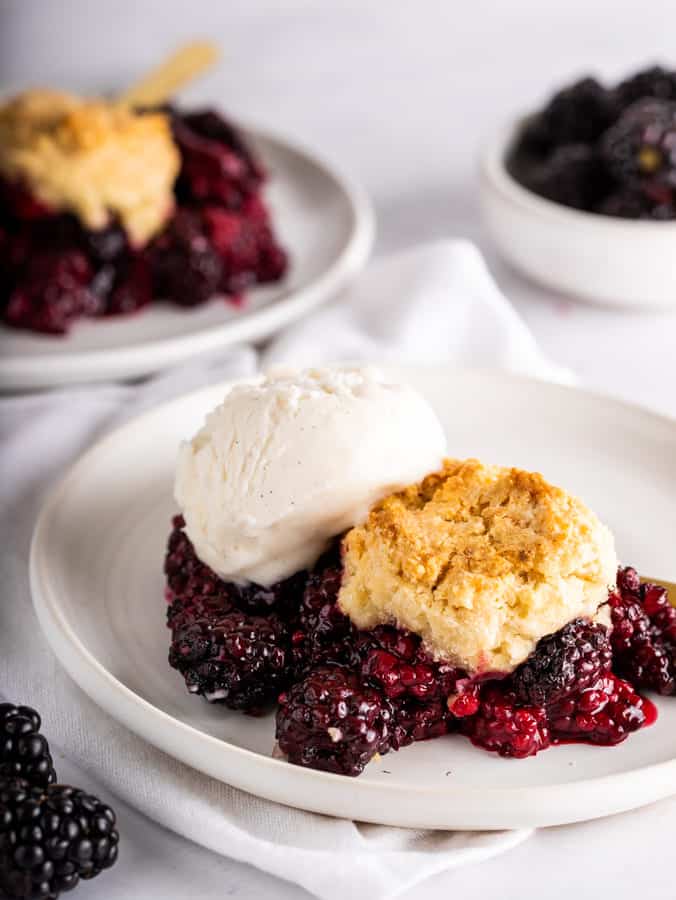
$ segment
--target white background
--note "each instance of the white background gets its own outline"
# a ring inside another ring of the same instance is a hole
[[[475,172],[477,148],[506,118],[538,104],[553,86],[589,71],[612,79],[655,59],[675,64],[676,4],[668,0],[639,4],[625,0],[415,0],[332,0],[190,0],[0,0],[0,87],[46,84],[93,91],[122,87],[182,40],[206,36],[220,41],[225,57],[219,70],[186,93],[187,102],[215,101],[237,116],[286,133],[320,150],[361,179],[373,196],[378,216],[378,254],[438,236],[465,235],[479,242],[500,285],[529,324],[547,354],[576,371],[588,386],[676,415],[676,316],[602,311],[532,287],[504,267],[495,256],[479,221]],[[612,897],[616,900],[664,895],[676,824],[676,802],[666,802],[639,812],[596,823],[545,831],[514,851],[495,860],[432,879],[405,897],[519,900]],[[123,808],[124,863],[81,893],[103,900],[156,897],[166,900],[237,898],[300,898],[305,893],[255,870],[214,856],[158,828]]]

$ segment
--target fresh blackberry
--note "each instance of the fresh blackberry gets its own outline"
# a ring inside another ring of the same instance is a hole
[[[618,571],[617,590],[610,595],[612,626],[611,641],[613,652],[613,670],[639,688],[652,689],[663,695],[676,694],[676,610],[671,605],[666,591],[661,586],[641,582],[634,568],[628,567]]]
[[[91,879],[112,866],[117,859],[119,835],[115,827],[116,821],[112,809],[93,796],[72,787],[53,785],[43,788],[30,786],[25,780],[3,778],[0,782],[0,887],[5,897],[29,900],[53,900],[76,886],[81,879]]]
[[[605,88],[594,79],[587,77],[557,92],[541,112],[531,118],[524,130],[521,141],[524,149],[536,155],[543,155],[564,144],[592,143],[612,124],[619,112],[615,94]]]
[[[222,703],[228,707],[256,713],[275,699],[277,695],[288,683],[291,672],[290,638],[287,626],[276,616],[251,616],[239,611],[223,614],[211,610],[197,609],[196,614],[178,616],[173,624],[172,641],[169,653],[169,664],[183,675],[189,692],[204,696],[208,701]]]
[[[460,720],[461,731],[476,745],[505,757],[522,758],[534,755],[550,745],[551,739],[546,710],[541,706],[522,706],[515,694],[506,685],[487,683],[481,690],[480,708],[476,714]]]
[[[576,619],[555,633],[540,639],[530,657],[515,670],[510,679],[511,686],[520,702],[525,705],[546,706],[587,687],[610,669],[612,660],[610,641],[605,627],[583,619]]]
[[[600,152],[612,176],[621,184],[652,180],[676,186],[676,101],[645,99],[636,102],[626,109],[618,120],[604,135],[600,143]]]
[[[552,737],[556,740],[582,742],[603,745],[615,745],[625,740],[627,736],[647,723],[646,701],[637,694],[631,684],[608,672],[584,690],[567,697],[549,708],[548,713]]]
[[[623,185],[612,191],[595,206],[595,211],[601,214],[623,218],[634,219],[645,219],[663,221],[673,220],[676,216],[676,189],[666,185],[650,183]]]
[[[291,763],[335,773],[353,776],[359,775],[376,753],[385,753],[389,748],[392,719],[391,705],[377,690],[364,684],[356,674],[340,666],[320,666],[310,672],[281,696],[276,723],[276,735],[280,749]]]
[[[32,708],[3,702],[0,706],[0,776],[6,778],[23,778],[32,785],[43,788],[57,780],[47,739],[40,733],[41,719],[38,713]]]
[[[605,196],[613,184],[604,164],[593,146],[577,143],[556,147],[550,155],[540,162],[527,161],[523,165],[517,158],[511,165],[518,180],[533,192],[550,200],[572,208],[591,211]]]
[[[676,100],[676,71],[667,70],[660,66],[655,66],[639,72],[621,82],[616,90],[623,108],[638,100],[649,97],[664,100]]]

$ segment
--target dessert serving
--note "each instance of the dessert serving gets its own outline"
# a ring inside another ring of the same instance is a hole
[[[83,98],[52,91],[34,89],[0,104],[0,306],[3,322],[13,327],[51,334],[64,334],[77,319],[132,313],[157,300],[193,307],[220,293],[236,304],[251,285],[280,280],[288,261],[274,234],[262,193],[266,173],[238,130],[212,110],[185,112],[171,108],[139,109],[126,103]]]
[[[375,757],[418,741],[452,734],[506,757],[525,758],[560,742],[614,745],[655,720],[656,708],[639,690],[676,693],[676,616],[662,587],[642,583],[633,569],[619,566],[611,532],[582,501],[533,472],[447,457],[445,436],[433,410],[421,396],[368,368],[283,373],[232,388],[198,433],[180,448],[175,494],[181,513],[174,519],[165,561],[171,665],[182,675],[190,692],[222,706],[256,715],[276,706],[276,753],[298,765],[355,776]]]
[[[635,219],[672,220],[676,218],[676,72],[656,66],[637,73],[609,89],[592,78],[585,78],[557,92],[545,107],[526,121],[508,158],[508,169],[522,185],[544,197],[566,206],[600,214]]]

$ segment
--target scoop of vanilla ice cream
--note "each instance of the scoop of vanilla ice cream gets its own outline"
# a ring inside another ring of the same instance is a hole
[[[279,372],[259,382],[234,386],[191,441],[180,447],[174,494],[185,519],[187,533],[199,558],[225,580],[269,585],[313,564],[332,538],[365,519],[372,505],[393,491],[439,468],[447,446],[443,430],[431,406],[409,386],[389,382],[380,372],[369,368]]]

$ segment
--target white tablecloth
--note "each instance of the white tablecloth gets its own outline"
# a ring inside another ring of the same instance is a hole
[[[481,245],[500,284],[532,329],[543,350],[557,362],[574,370],[587,385],[676,415],[676,317],[605,311],[547,294],[523,282],[496,260],[479,220],[474,165],[477,144],[505,118],[539,101],[550,85],[590,68],[614,77],[644,62],[672,57],[676,7],[668,0],[656,0],[645,10],[607,0],[566,0],[457,3],[347,0],[318,3],[314,0],[205,0],[188,5],[178,0],[121,0],[106,4],[75,0],[39,5],[21,0],[5,0],[0,11],[0,84],[59,83],[72,88],[112,88],[140,72],[166,49],[193,35],[219,36],[226,55],[221,70],[190,91],[190,101],[217,100],[241,117],[290,133],[336,159],[363,180],[375,200],[379,221],[378,253],[449,234],[467,235]],[[596,823],[542,831],[523,846],[492,861],[434,878],[407,895],[407,900],[443,898],[521,900],[612,897],[616,900],[663,895],[676,819],[676,801],[668,801],[644,810]],[[198,848],[121,808],[127,848],[126,863],[83,890],[89,897],[110,900],[155,896],[168,900],[215,900],[224,896],[285,899],[306,896],[299,889]]]

